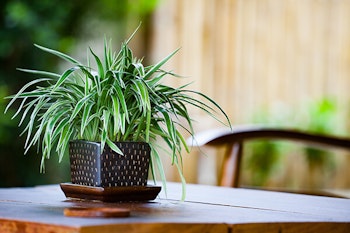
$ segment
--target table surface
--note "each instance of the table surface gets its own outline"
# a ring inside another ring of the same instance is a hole
[[[28,188],[0,188],[0,233],[19,232],[63,232],[67,233],[76,232],[90,233],[95,232],[101,233],[106,232],[110,233],[119,232],[180,232],[184,233],[195,232],[233,232],[274,232],[278,233],[285,232],[350,232],[350,199],[324,197],[237,188],[231,188],[188,184],[186,200],[180,202],[181,190],[181,185],[176,183],[167,183],[167,198],[163,192],[153,201],[141,203],[108,203],[85,201],[67,200],[59,185],[51,185]],[[63,209],[69,207],[120,207],[130,209],[130,216],[122,218],[92,218],[70,217],[64,216]]]

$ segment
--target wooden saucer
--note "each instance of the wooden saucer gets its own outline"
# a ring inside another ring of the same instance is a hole
[[[101,207],[95,207],[91,208],[91,207],[87,208],[83,207],[70,207],[64,209],[64,215],[70,217],[95,217],[102,218],[123,217],[129,217],[130,215],[130,211],[129,209],[117,208],[109,208],[105,207],[99,208]]]
[[[137,202],[145,201],[154,200],[157,196],[161,190],[161,186],[137,186],[115,187],[97,187],[80,185],[69,183],[61,183],[60,186],[62,190],[67,198],[81,199],[92,200],[96,200],[104,202],[114,202],[139,201]]]

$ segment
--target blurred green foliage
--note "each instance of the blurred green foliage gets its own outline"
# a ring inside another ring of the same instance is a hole
[[[26,68],[48,70],[56,70],[59,62],[54,56],[43,56],[42,52],[35,48],[32,44],[38,44],[68,53],[73,50],[78,43],[93,35],[96,28],[92,27],[86,28],[89,21],[107,21],[114,27],[105,33],[117,35],[114,41],[120,41],[125,38],[128,31],[128,22],[134,21],[133,30],[141,20],[146,28],[150,14],[157,5],[159,0],[103,0],[99,1],[91,0],[76,0],[72,1],[52,0],[1,0],[0,5],[1,14],[0,19],[1,26],[0,31],[0,109],[2,113],[0,120],[0,186],[30,186],[40,184],[69,181],[69,164],[66,158],[60,165],[54,157],[46,165],[46,174],[39,174],[40,156],[34,147],[27,155],[23,155],[24,137],[18,137],[23,130],[17,127],[18,119],[10,120],[11,113],[4,115],[3,113],[7,102],[3,97],[17,92],[19,88],[29,81],[32,77],[19,72],[15,68]],[[100,24],[92,24],[97,28]],[[81,52],[85,54],[86,50]]]
[[[314,101],[304,104],[295,111],[292,111],[283,105],[279,105],[274,109],[269,109],[269,111],[260,111],[252,118],[254,123],[276,127],[282,127],[292,128],[315,133],[344,136],[346,134],[345,123],[340,119],[337,103],[328,97],[323,99]],[[260,140],[247,143],[245,148],[247,155],[245,159],[247,172],[250,178],[249,185],[258,186],[268,185],[269,180],[276,170],[280,169],[283,156],[290,154],[295,157],[294,151],[296,151],[295,144],[282,141]],[[305,158],[310,173],[315,173],[317,176],[317,172],[325,173],[334,169],[334,153],[327,150],[323,150],[311,147],[307,147],[301,146],[301,151]],[[317,186],[317,184],[310,183],[309,186]],[[314,178],[315,183],[321,183]]]
[[[247,160],[247,168],[251,171],[250,178],[250,185],[255,186],[265,186],[270,176],[273,172],[278,164],[280,158],[281,152],[279,151],[280,143],[273,142],[266,140],[258,140],[260,141],[246,143],[245,148],[247,155],[248,153]]]
[[[308,111],[309,113],[309,119],[307,123],[307,127],[309,131],[322,134],[328,134],[337,131],[337,127],[339,126],[339,121],[337,124],[336,113],[336,106],[334,102],[328,99],[324,99],[309,107]],[[315,167],[323,167],[327,165],[327,164],[332,165],[332,153],[327,151],[314,148],[308,146],[305,150],[307,160],[309,164],[310,169],[313,169]]]

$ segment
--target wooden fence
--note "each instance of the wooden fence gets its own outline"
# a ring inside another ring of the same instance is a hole
[[[275,115],[282,116],[287,110],[296,115],[301,114],[300,107],[311,101],[326,98],[335,100],[338,115],[344,120],[343,129],[347,128],[349,112],[350,88],[350,0],[163,0],[154,14],[150,48],[152,60],[158,60],[180,46],[180,52],[167,64],[168,68],[179,74],[190,77],[184,80],[175,80],[174,85],[194,81],[192,87],[205,93],[214,98],[228,113],[234,124],[251,123],[253,115],[261,110],[276,110]],[[197,178],[197,157],[193,155],[185,163],[187,178],[190,182],[200,182],[201,178]],[[198,131],[219,126],[215,122],[198,113],[193,112],[200,123],[195,125]],[[205,177],[207,183],[215,183],[215,178]],[[204,169],[213,169],[211,160]],[[170,179],[174,179],[170,173]]]

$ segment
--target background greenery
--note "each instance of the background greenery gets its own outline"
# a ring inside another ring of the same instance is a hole
[[[339,165],[336,161],[337,153],[333,150],[323,150],[312,147],[308,147],[301,144],[283,141],[265,140],[259,140],[252,142],[247,142],[245,149],[247,154],[244,158],[244,171],[246,179],[243,183],[249,186],[274,186],[276,182],[288,184],[291,188],[302,186],[306,186],[309,188],[316,188],[327,187],[328,180],[332,181],[335,171]],[[346,136],[345,120],[338,113],[338,107],[335,101],[330,98],[326,98],[306,103],[301,106],[300,105],[298,115],[283,106],[278,106],[275,110],[268,112],[262,110],[257,113],[252,121],[259,124],[298,129],[304,131],[328,135]],[[285,171],[288,156],[296,160],[299,159],[303,160],[308,171],[308,176],[304,178],[303,182],[296,183],[295,176],[286,175],[287,177],[282,178]],[[276,180],[276,176],[284,180],[280,181]]]
[[[35,150],[31,150],[27,155],[23,155],[24,137],[18,137],[22,129],[17,127],[17,119],[10,121],[11,114],[3,114],[7,102],[3,97],[18,91],[20,87],[32,79],[32,75],[26,75],[16,70],[16,68],[25,68],[49,70],[55,70],[59,65],[59,60],[52,56],[45,54],[33,46],[34,43],[59,50],[68,54],[77,49],[78,43],[85,43],[92,38],[101,38],[101,31],[118,43],[126,38],[129,31],[134,29],[142,20],[143,24],[143,35],[147,33],[147,27],[150,14],[157,4],[158,0],[120,0],[116,1],[110,0],[95,1],[91,0],[76,0],[72,1],[52,0],[1,0],[0,5],[1,14],[0,19],[0,109],[2,113],[0,119],[0,162],[1,166],[0,173],[0,186],[30,186],[38,184],[63,182],[69,180],[68,165],[67,157],[62,164],[58,164],[58,159],[49,160],[46,165],[46,174],[40,174],[40,157]],[[141,40],[139,47],[146,47],[147,41]],[[86,54],[85,50],[81,53]]]

